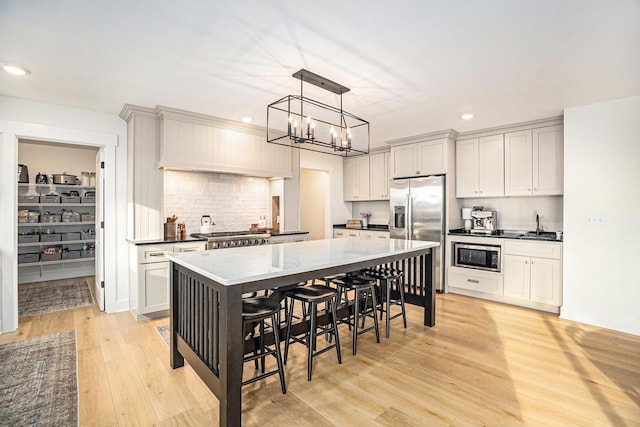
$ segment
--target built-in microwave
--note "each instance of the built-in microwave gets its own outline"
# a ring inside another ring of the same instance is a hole
[[[501,247],[499,246],[468,243],[454,243],[454,265],[458,267],[486,270],[496,272],[501,272]]]

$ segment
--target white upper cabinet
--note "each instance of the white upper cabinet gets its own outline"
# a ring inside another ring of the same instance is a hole
[[[291,177],[291,156],[289,147],[267,143],[264,130],[256,127],[216,118],[162,107],[159,111],[161,119],[161,138],[159,167],[163,168],[218,172],[271,177]]]
[[[563,195],[563,127],[559,125],[509,133],[505,134],[505,196],[554,195]]]
[[[443,174],[447,172],[447,138],[440,139],[411,144],[392,146],[391,151],[391,172],[392,178],[396,178],[426,175]]]
[[[456,146],[456,196],[460,198],[467,197],[499,197],[504,196],[504,145],[503,134],[457,141]]]
[[[533,195],[559,195],[563,194],[563,127],[558,125],[543,128],[533,129]]]
[[[370,162],[370,200],[389,200],[389,171],[390,153],[386,152],[384,153],[373,154],[369,156]]]
[[[369,156],[358,156],[344,159],[344,201],[362,201],[369,200],[369,189],[370,171]]]

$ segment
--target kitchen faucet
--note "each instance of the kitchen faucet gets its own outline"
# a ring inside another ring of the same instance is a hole
[[[536,214],[536,235],[540,235],[543,231],[543,229],[540,225],[540,219],[538,214]]]

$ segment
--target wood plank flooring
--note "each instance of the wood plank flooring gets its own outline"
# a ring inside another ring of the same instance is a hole
[[[450,294],[438,295],[436,328],[422,327],[422,310],[408,305],[409,327],[405,331],[399,318],[392,323],[391,338],[386,340],[381,322],[381,344],[376,344],[373,334],[362,335],[359,340],[357,357],[350,354],[350,331],[341,328],[343,364],[338,366],[334,352],[328,352],[316,358],[313,381],[307,383],[305,349],[300,345],[293,345],[286,371],[288,394],[281,395],[277,375],[243,388],[243,417],[245,426],[458,426],[466,425],[640,426],[640,337],[615,332],[559,319],[556,315]],[[94,306],[21,319],[18,331],[0,336],[0,342],[9,342],[71,329],[77,329],[80,406],[80,423],[84,426],[184,426],[217,425],[218,402],[189,366],[175,370],[170,369],[168,349],[154,327],[168,322],[168,318],[137,323],[129,313],[104,314]],[[254,374],[253,364],[245,364],[245,376]]]

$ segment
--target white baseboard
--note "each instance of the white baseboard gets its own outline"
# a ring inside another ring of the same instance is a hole
[[[591,311],[582,309],[577,309],[565,306],[562,306],[560,313],[560,318],[587,324],[629,334],[640,336],[640,320],[636,319],[631,319],[607,313]]]

